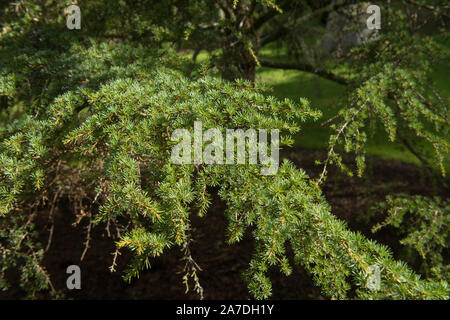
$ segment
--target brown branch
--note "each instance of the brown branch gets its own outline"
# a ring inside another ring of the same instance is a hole
[[[332,3],[324,7],[318,9],[305,15],[298,18],[292,23],[288,25],[283,25],[273,32],[269,34],[262,37],[261,46],[263,46],[278,39],[282,37],[290,31],[288,30],[295,30],[297,25],[303,24],[316,17],[322,14],[333,11],[342,6],[348,2],[345,0],[338,0],[336,1],[332,1]]]
[[[283,26],[281,26],[273,32],[269,34],[263,36],[261,42],[261,47],[263,47],[269,43],[273,42],[279,39],[283,38],[284,34],[285,36],[289,30],[288,28],[282,25]]]
[[[117,258],[119,254],[120,256],[120,249],[118,246],[113,254],[113,256],[114,256],[112,264],[109,268],[110,272],[115,272],[116,270],[117,262]],[[120,230],[115,220],[112,220],[113,224],[114,223],[116,230],[117,237],[115,238],[120,239],[121,237],[121,235]],[[109,223],[109,220],[108,221]]]
[[[346,79],[326,70],[318,69],[313,66],[309,64],[303,63],[288,63],[272,61],[266,59],[258,58],[261,66],[265,67],[282,69],[291,70],[297,70],[315,74],[321,77],[338,83],[344,85],[348,85],[349,81]]]
[[[352,122],[356,116],[363,108],[367,103],[369,100],[368,98],[361,106],[352,116],[348,121],[344,123],[340,129],[338,131],[334,139],[332,144],[329,146],[331,147],[328,153],[327,159],[325,160],[323,169],[319,179],[316,184],[318,187],[324,178],[327,172],[327,167],[331,158],[331,154],[336,155],[334,148],[336,145],[338,141],[339,137],[344,131],[348,124]],[[351,108],[356,101],[355,101],[351,104],[350,108]]]
[[[274,10],[270,10],[269,12],[259,17],[253,24],[251,28],[256,31],[257,30],[259,30],[265,23],[273,18],[279,14],[280,14],[278,11]]]
[[[80,261],[84,261],[83,260],[87,252],[90,247],[91,233],[93,223],[91,219],[87,228],[87,231],[86,240],[84,244],[85,246],[81,256]]]
[[[438,8],[439,9],[447,9],[450,7],[449,5],[443,6],[434,6],[420,3],[414,0],[405,0],[409,3],[413,5],[418,7],[423,8],[436,12]],[[446,16],[444,17],[450,18],[450,16],[449,15],[442,12],[442,16]]]
[[[429,164],[427,160],[424,159],[421,155],[411,144],[406,138],[402,138],[401,140],[408,150],[421,162],[425,169],[426,169],[427,173],[431,175],[432,171],[432,169]]]
[[[54,230],[54,212],[59,195],[61,192],[61,186],[55,194],[51,205],[51,206],[49,214],[49,220],[51,224],[50,230],[49,231],[49,235],[46,247],[44,251],[45,252],[47,252],[50,248],[52,241]]]
[[[223,11],[226,17],[232,21],[236,21],[236,16],[232,7],[230,7],[230,3],[227,1],[218,1],[217,3],[218,5]]]

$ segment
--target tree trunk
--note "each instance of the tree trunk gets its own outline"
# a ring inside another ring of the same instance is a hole
[[[255,59],[250,52],[248,48],[246,48],[244,44],[240,43],[233,45],[227,43],[223,49],[222,63],[221,64],[222,77],[227,80],[233,81],[239,78],[243,78],[248,80],[254,82],[255,79],[256,63]]]
[[[257,34],[251,30],[251,25],[247,22],[251,20],[242,18],[243,15],[249,13],[244,10],[238,21],[247,21],[244,25],[233,27],[239,29],[241,34],[246,35],[242,38],[238,38],[231,30],[231,28],[226,28],[222,30],[222,56],[219,63],[223,78],[227,80],[233,81],[239,78],[243,78],[248,80],[254,82],[255,78],[256,64],[256,57],[259,47],[260,40]],[[254,56],[252,53],[253,50]]]

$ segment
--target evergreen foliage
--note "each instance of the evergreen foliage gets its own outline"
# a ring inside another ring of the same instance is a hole
[[[189,62],[161,44],[166,40],[179,41],[186,27],[174,21],[199,19],[199,12],[211,9],[202,1],[192,6],[182,1],[143,1],[134,7],[126,1],[110,6],[102,1],[85,7],[86,21],[101,13],[107,23],[87,26],[86,30],[76,34],[66,30],[60,14],[66,3],[50,1],[54,6],[39,2],[23,1],[3,8],[0,42],[0,108],[2,124],[0,132],[0,289],[8,289],[7,271],[16,268],[21,272],[21,284],[33,297],[39,290],[49,290],[56,298],[61,296],[41,262],[48,247],[38,243],[34,225],[35,216],[43,207],[53,210],[56,199],[66,196],[91,224],[115,223],[122,234],[116,245],[119,250],[130,250],[135,255],[123,277],[129,281],[151,266],[151,260],[175,245],[183,249],[187,266],[184,282],[194,279],[196,292],[203,293],[197,265],[189,250],[192,241],[190,223],[193,215],[206,216],[214,192],[226,203],[227,239],[230,244],[241,241],[246,230],[251,232],[256,247],[245,276],[250,293],[257,299],[269,298],[272,290],[268,270],[277,268],[288,277],[293,263],[302,265],[327,297],[339,299],[449,299],[447,267],[443,265],[441,248],[446,247],[448,230],[448,203],[421,197],[391,199],[378,210],[389,210],[386,223],[399,227],[407,212],[421,218],[405,230],[408,234],[403,243],[417,250],[424,260],[424,279],[405,263],[394,259],[390,249],[348,229],[345,223],[334,216],[321,191],[318,181],[309,178],[304,171],[285,160],[275,176],[261,176],[260,165],[176,165],[171,162],[172,132],[177,129],[193,129],[194,121],[202,121],[204,129],[219,128],[223,131],[236,128],[280,129],[282,145],[289,146],[301,123],[321,116],[304,98],[299,101],[279,100],[269,95],[263,87],[246,80],[225,81],[199,68],[186,77]],[[330,137],[329,162],[343,163],[334,146],[343,141],[346,151],[356,152],[361,175],[367,134],[364,129],[373,118],[381,121],[392,139],[400,133],[408,140],[412,134],[432,144],[444,174],[443,156],[448,150],[448,106],[425,88],[429,67],[420,56],[436,52],[431,40],[416,40],[414,50],[404,48],[393,39],[384,39],[360,50],[366,59],[354,68],[360,68],[349,95],[352,106],[341,110],[342,123],[333,127],[337,132]],[[381,269],[381,287],[377,291],[366,287],[370,265]],[[139,11],[149,3],[165,11],[164,18]],[[274,1],[259,1],[257,9],[283,11]],[[172,17],[173,5],[181,12],[184,4],[188,9],[167,26],[167,17]],[[122,30],[128,35],[125,40],[110,39],[110,30]],[[377,46],[385,51],[367,64],[367,55]],[[292,248],[296,261],[289,261],[286,254],[287,245]],[[326,175],[326,165],[319,181],[323,182]],[[239,11],[239,2],[234,0],[233,6]]]
[[[420,269],[426,276],[438,279],[445,279],[448,283],[449,277],[449,265],[445,264],[443,256],[444,251],[448,246],[449,224],[450,220],[449,209],[450,209],[448,201],[442,200],[438,197],[433,198],[429,198],[421,196],[414,196],[400,195],[396,197],[388,196],[385,203],[382,203],[373,208],[373,213],[387,211],[387,216],[385,221],[374,226],[372,230],[375,232],[387,226],[392,226],[399,230],[405,237],[399,242],[407,247],[409,256],[415,252],[420,256],[421,264]]]

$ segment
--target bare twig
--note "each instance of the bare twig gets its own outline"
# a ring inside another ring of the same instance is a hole
[[[93,224],[91,220],[90,220],[89,224],[87,228],[87,233],[86,240],[84,244],[85,246],[81,256],[80,261],[83,261],[84,258],[86,253],[89,248],[89,246],[91,238],[91,234],[92,226]]]
[[[291,63],[279,62],[269,60],[261,58],[258,58],[259,62],[260,62],[261,66],[265,67],[283,69],[298,70],[315,74],[321,77],[338,83],[344,85],[348,85],[349,81],[346,79],[326,70],[316,68],[309,64],[299,62],[295,63]]]
[[[54,213],[56,205],[56,203],[60,193],[61,193],[61,186],[54,195],[50,210],[49,215],[49,220],[51,224],[51,226],[49,232],[49,236],[46,247],[44,251],[45,252],[47,252],[49,249],[51,245],[54,232]]]
[[[352,116],[347,122],[345,122],[339,130],[334,139],[331,145],[331,149],[329,150],[327,158],[325,161],[323,169],[320,177],[316,184],[317,186],[321,183],[325,176],[327,169],[328,164],[330,160],[331,154],[335,154],[334,147],[335,147],[339,137],[344,131],[348,124],[353,121],[355,117],[363,108],[369,100],[368,98],[361,106]],[[354,104],[353,102],[352,105]]]

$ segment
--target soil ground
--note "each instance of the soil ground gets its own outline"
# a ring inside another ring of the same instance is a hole
[[[75,228],[71,225],[76,219],[68,204],[60,201],[55,217],[55,231],[50,249],[45,257],[44,264],[50,275],[54,286],[64,292],[67,298],[74,299],[199,299],[198,295],[191,290],[186,294],[182,279],[184,263],[180,260],[182,254],[179,248],[171,249],[162,256],[152,260],[152,266],[150,270],[142,272],[139,278],[127,283],[120,277],[131,256],[125,252],[118,258],[117,272],[112,273],[108,270],[113,260],[114,239],[109,238],[104,226],[97,226],[92,231],[91,245],[82,263],[80,258],[84,248],[85,232],[82,225]],[[369,230],[377,219],[362,219],[370,206],[379,201],[383,201],[386,195],[402,192],[412,194],[449,196],[449,191],[440,189],[415,165],[370,157],[367,161],[368,167],[364,178],[348,177],[335,168],[330,168],[327,183],[322,187],[335,215],[348,222],[349,227],[391,247],[396,258],[402,258],[396,231],[388,229],[374,235]],[[224,205],[219,199],[215,199],[205,218],[192,217],[192,221],[194,242],[191,249],[192,255],[203,271],[199,273],[200,281],[204,289],[204,299],[251,299],[241,275],[247,267],[253,248],[251,239],[248,235],[238,244],[230,246],[225,243],[226,222],[223,215]],[[287,277],[275,270],[271,273],[273,288],[272,299],[324,299],[307,274],[302,268],[297,266],[291,276]],[[315,160],[323,160],[327,154],[321,150],[290,149],[282,152],[282,157],[286,157],[305,170],[311,177],[318,178],[322,167],[315,165]],[[82,273],[82,290],[66,290],[66,268],[72,264],[80,265]],[[26,297],[17,285],[5,292],[0,292],[0,299],[18,299]],[[44,244],[48,236],[47,228],[48,216],[43,214],[41,225]]]

